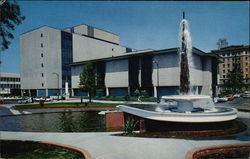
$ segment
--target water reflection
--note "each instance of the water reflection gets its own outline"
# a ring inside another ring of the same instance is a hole
[[[0,130],[7,131],[15,131],[38,132],[86,132],[101,131],[105,131],[105,125],[104,116],[98,115],[98,112],[94,111],[90,111],[76,112],[65,111],[60,113],[38,114],[26,115],[18,116],[0,117]]]
[[[60,125],[60,130],[64,132],[74,132],[75,130],[75,124],[72,114],[72,112],[64,112],[60,114],[59,119],[60,123],[59,127]]]

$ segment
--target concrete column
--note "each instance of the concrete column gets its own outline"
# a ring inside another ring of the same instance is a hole
[[[31,92],[30,89],[28,90],[29,98],[31,96]]]
[[[45,96],[48,96],[48,89],[45,89]]]
[[[157,88],[158,87],[154,86],[154,97],[158,98],[157,97]]]
[[[23,96],[24,90],[21,90],[21,96]]]
[[[109,96],[109,90],[106,86],[106,96]]]
[[[71,96],[74,96],[74,91],[72,87],[71,92]]]

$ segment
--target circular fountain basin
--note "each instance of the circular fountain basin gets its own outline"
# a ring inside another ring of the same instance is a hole
[[[220,122],[232,120],[237,118],[237,110],[233,108],[221,107],[215,107],[212,99],[208,96],[179,96],[163,96],[161,103],[157,105],[150,109],[136,107],[120,105],[116,107],[121,111],[147,119],[162,121],[177,122],[188,122],[192,123],[209,122]]]

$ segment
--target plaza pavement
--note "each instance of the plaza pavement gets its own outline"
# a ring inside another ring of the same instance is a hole
[[[54,142],[78,147],[87,150],[91,155],[95,159],[184,159],[187,151],[191,149],[200,147],[204,146],[225,144],[246,143],[249,141],[231,140],[199,140],[177,139],[149,138],[127,137],[113,136],[112,133],[43,133],[21,132],[5,132],[1,131],[0,134],[2,139],[22,140],[45,141]]]
[[[115,132],[79,133],[47,133],[25,132],[16,132],[0,131],[0,139],[22,140],[43,141],[54,142],[73,146],[81,148],[87,150],[91,155],[95,159],[184,159],[186,152],[191,149],[205,146],[227,144],[245,143],[249,143],[249,136],[247,136],[245,132],[240,134],[244,134],[246,135],[237,135],[241,137],[234,139],[205,139],[201,140],[183,139],[156,138],[123,137],[119,136],[114,136]],[[244,120],[244,122],[250,125],[249,112],[239,112],[238,116]],[[5,109],[5,113],[14,114],[18,115],[18,113],[11,110],[12,105],[8,105],[4,106],[0,106]],[[23,112],[18,112],[21,114],[26,114]],[[9,109],[10,111],[6,110]],[[249,128],[248,133],[249,135]]]

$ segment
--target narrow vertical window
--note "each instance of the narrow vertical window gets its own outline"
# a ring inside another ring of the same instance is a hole
[[[44,83],[42,83],[42,87],[44,87]]]
[[[43,34],[41,32],[41,37],[43,37]]]
[[[42,78],[44,75],[42,72],[41,74]]]
[[[41,57],[43,57],[43,53],[41,53]]]
[[[43,43],[41,43],[41,47],[43,47]]]
[[[42,62],[41,65],[42,69],[44,66]]]

